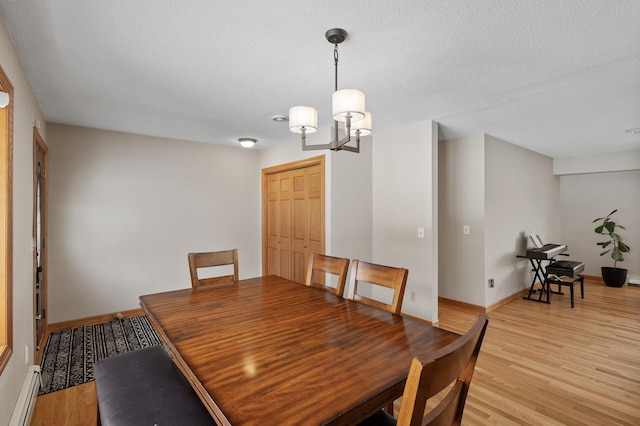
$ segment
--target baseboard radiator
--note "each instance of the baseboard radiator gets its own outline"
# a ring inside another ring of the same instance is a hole
[[[34,406],[35,406],[36,398],[41,386],[40,367],[37,365],[33,365],[28,367],[26,375],[10,421],[8,426],[25,426],[30,424]]]

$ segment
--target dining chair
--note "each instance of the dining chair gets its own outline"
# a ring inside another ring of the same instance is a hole
[[[220,284],[228,282],[238,281],[238,249],[213,252],[189,253],[188,257],[192,286],[195,289],[201,286]],[[207,268],[220,266],[233,265],[233,274],[199,279],[197,270],[201,268]]]
[[[348,259],[329,256],[317,253],[312,253],[309,258],[305,285],[320,289],[336,295],[342,298],[346,282],[347,274],[349,263]],[[337,277],[336,288],[326,285],[326,272]]]
[[[381,410],[362,422],[358,426],[375,426],[460,425],[469,388],[484,335],[490,318],[485,314],[479,314],[475,323],[468,332],[450,344],[428,355],[415,357],[412,361],[404,390],[397,420],[387,413]],[[452,384],[454,384],[441,401],[426,414],[425,409],[427,400]]]
[[[353,260],[351,268],[350,286],[349,291],[348,298],[386,311],[395,314],[399,314],[401,310],[408,272],[408,269],[380,265],[357,260]],[[358,283],[364,282],[393,289],[393,296],[390,304],[358,294]]]

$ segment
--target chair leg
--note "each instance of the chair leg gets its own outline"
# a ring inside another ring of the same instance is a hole
[[[574,286],[575,282],[571,282],[570,287],[570,292],[571,308],[574,308]]]
[[[580,280],[581,298],[584,299],[584,277],[582,276],[581,275]]]
[[[387,413],[393,417],[395,417],[394,414],[394,402],[392,401],[389,403],[388,403],[384,409]]]

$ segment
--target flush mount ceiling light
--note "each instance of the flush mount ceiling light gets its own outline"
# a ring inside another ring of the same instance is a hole
[[[253,138],[239,138],[238,140],[242,147],[246,148],[250,148],[254,146],[256,144],[257,140]]]
[[[284,115],[274,115],[272,118],[273,121],[276,122],[286,122],[288,121],[288,117]]]
[[[9,94],[6,92],[0,91],[0,108],[5,108],[9,103]]]
[[[633,134],[640,134],[640,128],[633,128],[635,129],[630,129],[625,132],[630,135]]]
[[[347,32],[339,28],[329,29],[325,34],[326,39],[334,45],[335,85],[332,101],[332,109],[334,121],[333,138],[329,144],[320,144],[306,145],[306,134],[315,132],[317,128],[317,110],[309,106],[296,106],[291,108],[289,112],[289,127],[292,132],[301,134],[302,151],[328,149],[336,151],[343,150],[359,153],[360,143],[360,137],[371,134],[371,114],[365,110],[365,94],[359,89],[346,89],[338,90],[338,44],[342,43],[347,37]],[[339,136],[339,122],[344,122],[345,135],[341,140]],[[351,141],[351,136],[355,137],[356,147],[345,145]]]

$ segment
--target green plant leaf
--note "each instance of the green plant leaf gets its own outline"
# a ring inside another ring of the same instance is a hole
[[[617,228],[627,230],[624,226],[616,224],[617,223],[610,218],[619,210],[615,209],[606,216],[607,217],[595,219],[592,223],[600,222],[600,224],[594,229],[595,233],[608,237],[608,241],[599,242],[595,243],[603,249],[607,249],[600,254],[600,257],[611,252],[611,257],[614,261],[614,269],[618,263],[624,261],[623,253],[630,252],[630,248],[622,242],[622,238],[616,231]]]
[[[611,256],[613,260],[617,262],[621,262],[624,261],[624,258],[621,252],[617,248],[613,250]]]

